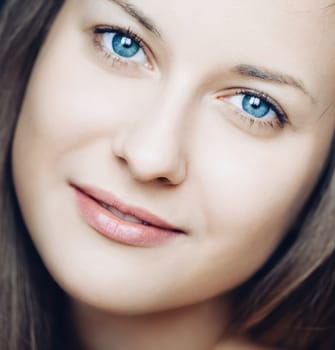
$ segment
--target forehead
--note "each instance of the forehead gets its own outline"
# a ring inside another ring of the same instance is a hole
[[[207,1],[181,0],[160,1],[150,0],[130,0],[138,7],[158,21],[164,32],[181,35],[191,33],[200,35],[210,33],[212,37],[234,40],[233,34],[241,40],[240,36],[244,35],[245,42],[259,39],[258,46],[264,41],[270,40],[272,44],[284,42],[287,46],[299,40],[300,44],[308,44],[312,46],[322,41],[332,41],[335,28],[335,2],[327,0],[318,1],[314,0],[252,0],[211,0]],[[111,0],[99,0],[106,2],[114,2]],[[317,38],[317,43],[312,41]]]
[[[293,19],[298,20],[313,20],[313,22],[324,19],[324,16],[331,15],[334,13],[335,4],[334,0],[253,0],[177,0],[164,1],[150,0],[68,0],[77,2],[78,6],[85,4],[92,7],[113,4],[121,4],[130,8],[133,6],[159,16],[169,19],[172,15],[174,19],[182,19],[195,17],[214,24],[218,22],[233,21],[239,18],[244,20],[246,24],[254,22],[262,18],[266,22],[272,19],[279,19],[289,21]],[[195,27],[201,25],[201,22],[183,22],[184,26],[189,24]]]
[[[176,21],[182,21],[182,27],[173,26],[177,29],[192,27],[194,29],[201,26],[203,23],[209,25],[226,24],[232,25],[243,20],[244,25],[260,25],[275,24],[280,22],[290,24],[291,21],[298,21],[300,25],[308,21],[312,21],[312,25],[322,24],[326,17],[334,15],[335,7],[335,0],[329,0],[251,0],[170,0],[169,2],[153,0],[95,0],[95,3],[99,3],[103,4],[113,3],[133,5],[140,9],[162,19],[166,18],[168,20],[172,18]],[[185,22],[185,19],[195,18],[199,22],[189,21]],[[92,2],[92,0],[84,0],[84,2]]]
[[[272,48],[279,50],[283,48],[287,51],[292,50],[295,54],[303,48],[305,56],[307,50],[310,58],[314,63],[315,55],[319,56],[319,50],[331,50],[335,45],[335,0],[329,0],[244,0],[171,0],[167,1],[147,0],[76,0],[80,3],[94,4],[98,7],[104,8],[106,12],[116,4],[125,4],[130,8],[134,7],[150,19],[157,27],[163,38],[168,39],[170,43],[184,44],[193,43],[198,39],[200,44],[205,48],[206,42],[210,45],[216,44],[217,49],[226,45],[234,46],[237,53],[239,48],[244,52],[251,47],[254,51],[264,49],[269,52]],[[182,51],[182,45],[178,48]],[[277,52],[278,55],[284,52]]]

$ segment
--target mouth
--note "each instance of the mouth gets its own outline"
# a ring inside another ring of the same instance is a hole
[[[110,206],[107,204],[103,202],[98,202],[102,207],[109,211],[113,214],[120,219],[130,223],[133,223],[148,226],[155,226],[148,222],[141,220],[136,217],[131,215],[125,214],[118,210],[114,207]]]
[[[143,247],[157,245],[162,243],[168,240],[185,234],[185,232],[144,209],[136,207],[129,206],[122,202],[109,192],[88,186],[79,186],[72,184],[71,185],[75,192],[81,216],[87,224],[103,235],[117,242],[129,245]]]

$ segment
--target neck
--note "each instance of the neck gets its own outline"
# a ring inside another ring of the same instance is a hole
[[[156,349],[165,350],[212,350],[219,341],[223,334],[227,320],[227,314],[221,300],[214,299],[205,302],[174,310],[144,315],[128,316],[130,315],[117,315],[109,313],[75,302],[72,303],[72,314],[77,332],[80,340],[85,350],[158,350]]]

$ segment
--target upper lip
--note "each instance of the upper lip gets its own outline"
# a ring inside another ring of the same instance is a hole
[[[116,209],[126,215],[130,215],[135,217],[138,219],[158,228],[177,232],[184,233],[184,231],[170,224],[164,220],[144,209],[132,206],[127,205],[117,198],[111,193],[105,190],[97,188],[87,185],[79,185],[71,184],[75,189],[87,195],[98,202],[101,202],[107,205]]]

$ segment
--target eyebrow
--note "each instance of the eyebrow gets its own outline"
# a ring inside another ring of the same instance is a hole
[[[161,34],[158,28],[153,22],[151,19],[150,19],[139,10],[135,5],[123,0],[107,0],[110,2],[114,3],[120,7],[128,14],[147,29],[158,37],[161,37]]]
[[[273,82],[278,84],[291,86],[300,90],[305,94],[311,98],[314,103],[315,101],[314,97],[308,92],[303,83],[299,80],[290,75],[284,74],[279,72],[271,71],[269,69],[257,66],[246,64],[241,64],[236,66],[231,70],[235,73],[237,73],[240,75],[255,78],[266,81]]]

